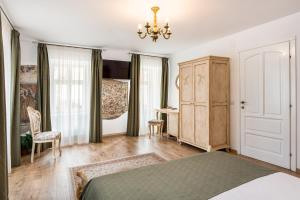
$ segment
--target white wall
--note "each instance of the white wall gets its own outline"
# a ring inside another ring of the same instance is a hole
[[[21,65],[37,65],[37,44],[32,42],[32,40],[27,38],[24,38],[21,33],[20,39],[21,55]]]
[[[172,55],[170,61],[170,86],[169,105],[178,107],[178,91],[174,85],[175,79],[178,73],[178,63],[184,61],[208,55],[223,56],[231,57],[231,108],[231,144],[233,149],[240,150],[240,137],[239,114],[239,94],[240,96],[239,87],[239,53],[240,51],[285,41],[292,39],[296,39],[300,38],[300,12],[295,14],[243,31],[211,42],[196,46],[193,48],[178,52]],[[300,169],[300,131],[298,126],[297,130],[298,134],[297,141],[298,146],[297,155],[297,165]],[[299,105],[297,108],[297,113],[300,113],[300,83],[298,80],[297,87],[297,104]],[[300,66],[297,66],[297,79],[300,79]],[[296,59],[300,61],[300,52],[296,51]],[[300,47],[300,40],[296,40],[296,49]],[[297,124],[300,124],[300,116],[297,120]]]
[[[29,38],[23,37],[21,37],[21,65],[37,65],[37,44],[32,42],[33,40]],[[123,114],[123,115],[116,119],[112,120],[103,120],[103,135],[111,134],[124,133],[126,132],[127,126],[127,112]],[[103,59],[117,60],[126,61],[130,61],[131,57],[128,50],[108,49],[110,50],[104,50],[102,54]]]

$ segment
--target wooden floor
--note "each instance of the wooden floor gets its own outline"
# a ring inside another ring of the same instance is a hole
[[[157,138],[148,139],[148,137],[136,137],[116,136],[104,138],[103,143],[99,144],[77,145],[63,148],[62,157],[58,157],[54,162],[50,151],[43,152],[40,158],[36,158],[33,164],[30,163],[30,157],[28,156],[22,158],[22,164],[19,168],[14,168],[9,177],[10,200],[25,200],[29,199],[38,200],[47,200],[51,199],[60,200],[66,200],[73,199],[72,186],[71,184],[69,168],[75,166],[81,165],[128,156],[153,152],[168,160],[177,159],[201,153],[204,151],[187,145],[180,145],[172,140],[161,140]],[[300,176],[296,174],[278,167],[248,158],[242,156],[242,158],[263,166],[271,168],[280,171],[284,171],[293,175]]]
[[[153,152],[168,160],[177,159],[197,154],[204,151],[185,145],[180,145],[172,140],[161,140],[157,138],[148,139],[148,137],[135,137],[117,136],[115,137],[108,137],[103,139],[103,143],[99,144],[78,145],[76,146],[66,147],[62,149],[62,157],[58,157],[55,162],[52,158],[52,155],[50,151],[43,152],[40,158],[36,158],[33,164],[30,163],[30,157],[28,156],[22,158],[22,166],[13,169],[12,173],[9,177],[10,200],[26,200],[30,199],[39,200],[47,200],[51,199],[56,200],[66,200],[73,199],[72,188],[70,178],[69,168],[75,166],[81,165],[128,156]]]

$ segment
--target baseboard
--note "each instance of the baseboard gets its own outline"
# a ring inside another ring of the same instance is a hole
[[[112,133],[103,135],[102,137],[112,137],[119,136],[126,135],[126,132],[123,132],[119,133]]]
[[[300,169],[298,167],[296,170],[296,173],[300,174]]]

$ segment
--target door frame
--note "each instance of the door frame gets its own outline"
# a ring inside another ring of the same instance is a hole
[[[282,43],[289,42],[290,58],[290,113],[290,168],[293,172],[297,170],[297,94],[296,92],[297,86],[296,76],[297,77],[296,71],[297,73],[296,66],[296,39],[295,37],[293,38],[288,40],[284,40],[266,45],[260,46],[257,47],[244,50],[240,50],[238,54],[239,58],[238,57],[239,63],[239,71],[238,75],[239,87],[239,101],[237,104],[239,107],[238,111],[239,113],[239,128],[240,134],[239,143],[240,141],[239,149],[239,153],[241,153],[242,143],[241,116],[241,111],[239,102],[240,102],[241,100],[241,62],[240,57],[243,52],[256,49],[270,46]]]

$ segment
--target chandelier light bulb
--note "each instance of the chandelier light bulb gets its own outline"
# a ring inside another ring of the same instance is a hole
[[[138,24],[138,30],[141,30],[142,29],[142,25],[140,24]]]
[[[150,17],[147,15],[145,19],[145,22],[146,24],[150,22]]]

